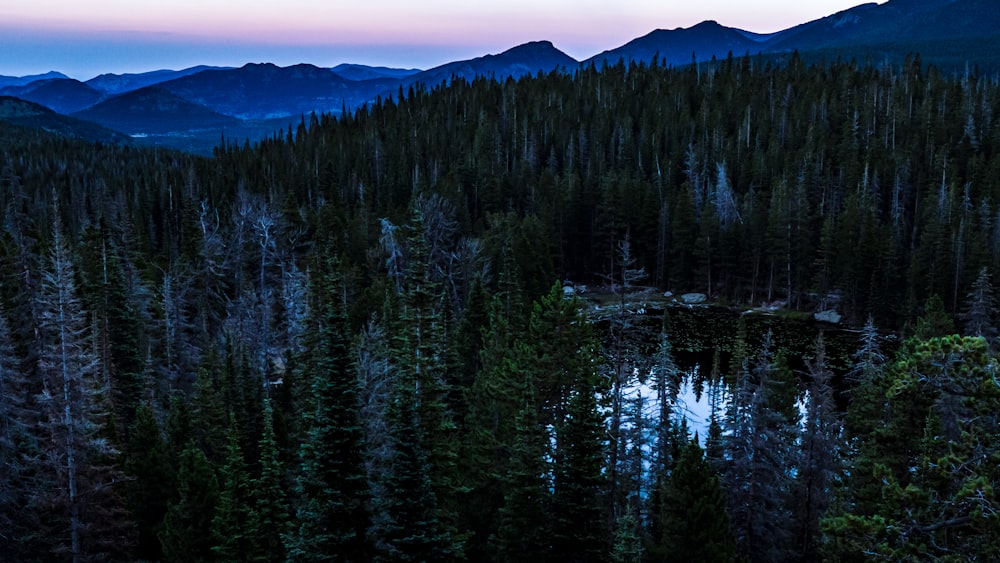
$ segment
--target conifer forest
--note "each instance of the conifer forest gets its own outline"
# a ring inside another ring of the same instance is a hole
[[[911,56],[904,64],[806,63],[794,54],[781,61],[739,56],[683,67],[625,63],[500,81],[484,78],[412,89],[338,115],[314,115],[256,145],[222,138],[212,158],[130,145],[94,144],[0,123],[0,561],[193,561],[752,562],[991,560],[1000,550],[1000,381],[997,356],[997,302],[992,283],[1000,265],[1000,81],[974,72],[945,74]],[[688,421],[684,389],[708,406],[705,423]],[[835,312],[834,323],[813,318],[815,312]]]

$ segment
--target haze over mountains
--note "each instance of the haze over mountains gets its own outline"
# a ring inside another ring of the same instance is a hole
[[[298,121],[311,112],[336,114],[354,109],[378,97],[390,97],[419,84],[430,87],[452,79],[471,79],[481,76],[503,79],[554,71],[571,72],[580,65],[613,65],[620,61],[675,66],[746,54],[779,59],[796,50],[809,63],[840,57],[878,64],[899,64],[911,53],[920,52],[922,62],[934,64],[946,72],[961,72],[969,66],[989,75],[1000,71],[1000,12],[992,0],[891,0],[883,4],[869,3],[765,36],[707,21],[686,29],[658,30],[582,61],[575,60],[548,41],[531,42],[494,55],[450,63],[426,70],[341,65],[330,69],[303,63],[283,68],[267,63],[251,63],[240,68],[194,67],[178,71],[166,70],[124,75],[104,74],[81,83],[56,72],[31,77],[0,77],[0,94],[17,98],[151,142],[198,152],[209,152],[221,137],[258,139]]]

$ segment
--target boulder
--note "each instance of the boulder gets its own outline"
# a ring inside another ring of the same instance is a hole
[[[841,315],[834,310],[826,310],[814,313],[814,317],[817,321],[829,323],[834,324],[839,324],[841,320]]]
[[[707,295],[700,293],[686,293],[688,294],[683,294],[681,298],[683,303],[688,304],[701,304],[707,302]]]

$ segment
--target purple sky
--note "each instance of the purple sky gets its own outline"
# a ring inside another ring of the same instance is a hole
[[[447,62],[496,53],[525,42],[545,39],[575,58],[584,59],[659,28],[689,27],[710,18],[726,25],[761,33],[774,32],[860,4],[859,0],[758,0],[753,2],[725,0],[674,2],[659,0],[619,0],[618,4],[594,0],[512,0],[485,2],[478,0],[369,0],[365,1],[293,0],[244,0],[232,3],[209,0],[27,0],[0,5],[0,75],[18,76],[56,70],[82,80],[106,72],[141,72],[163,68],[179,69],[199,64],[240,66],[248,62],[273,62],[282,66],[302,62],[331,67],[344,62],[411,68],[429,68]]]

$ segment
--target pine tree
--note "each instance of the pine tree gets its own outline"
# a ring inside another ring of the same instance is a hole
[[[805,414],[795,466],[796,470],[794,492],[795,505],[793,522],[795,527],[793,540],[798,548],[796,556],[800,561],[815,561],[819,558],[818,548],[821,541],[819,523],[831,503],[831,490],[842,470],[843,447],[841,443],[842,426],[833,397],[834,391],[831,384],[832,373],[826,364],[826,350],[822,332],[816,339],[814,359],[808,363],[808,381]]]
[[[181,454],[195,438],[194,429],[192,425],[192,416],[189,402],[182,392],[174,391],[169,398],[169,408],[165,427],[168,458],[171,462],[174,475],[178,472]]]
[[[918,318],[916,325],[913,332],[913,336],[921,340],[927,340],[931,338],[949,335],[955,332],[954,322],[945,309],[944,303],[938,294],[932,294],[927,300],[924,306],[924,315]]]
[[[879,332],[875,325],[873,317],[869,315],[861,333],[861,345],[854,355],[855,363],[848,375],[848,379],[861,384],[872,381],[881,370],[886,362],[886,358],[881,349]]]
[[[42,379],[42,392],[37,400],[43,415],[41,423],[48,454],[40,469],[52,490],[49,499],[39,495],[36,501],[48,505],[43,508],[55,527],[49,538],[54,552],[67,554],[74,562],[102,553],[118,553],[131,547],[131,535],[127,528],[129,521],[123,517],[125,507],[116,485],[125,481],[117,467],[118,453],[110,441],[107,423],[111,412],[108,396],[109,390],[95,373],[96,358],[88,347],[86,316],[76,293],[75,271],[60,225],[54,224],[51,250],[44,270],[36,309],[39,315],[39,373]]]
[[[152,408],[148,405],[141,405],[136,413],[136,420],[129,433],[131,448],[125,464],[125,470],[134,480],[130,483],[128,496],[138,534],[135,557],[140,560],[156,561],[162,559],[162,550],[157,534],[166,513],[167,505],[175,489],[174,476],[166,443],[160,426],[156,421]]]
[[[105,221],[101,220],[97,226],[85,232],[81,252],[83,259],[83,293],[96,320],[96,333],[98,364],[102,377],[111,388],[111,397],[115,408],[116,426],[122,430],[120,438],[124,444],[128,443],[127,431],[134,420],[145,387],[143,362],[140,350],[142,327],[132,303],[132,297],[127,286],[121,259],[111,240],[111,235]]]
[[[189,440],[185,448],[181,451],[176,475],[177,495],[174,501],[169,505],[158,535],[162,546],[164,561],[173,562],[200,561],[212,560],[214,540],[212,532],[212,523],[219,498],[219,489],[215,471],[206,456],[194,442]]]
[[[674,359],[671,342],[667,330],[668,318],[665,312],[659,339],[659,345],[653,367],[653,379],[655,387],[657,405],[656,450],[655,472],[658,476],[664,474],[670,461],[667,456],[670,437],[670,428],[673,417],[673,410],[681,384],[682,375]]]
[[[846,478],[844,497],[823,522],[825,557],[838,560],[862,560],[861,554],[893,560],[975,560],[991,557],[996,550],[1000,523],[993,508],[999,502],[990,483],[997,479],[998,433],[1000,426],[996,414],[1000,400],[1000,388],[996,384],[994,361],[983,338],[950,336],[906,343],[887,373],[883,396],[893,399],[887,402],[873,396],[882,421],[867,434],[858,438],[860,442]]]
[[[206,355],[206,365],[199,369],[195,382],[193,393],[189,402],[191,432],[198,445],[213,464],[222,464],[227,454],[227,430],[231,424],[230,412],[241,407],[233,396],[233,388],[237,386],[222,373],[230,370],[215,364],[215,352]]]
[[[251,481],[243,451],[240,445],[240,432],[236,425],[235,420],[231,420],[228,436],[225,462],[220,471],[221,483],[219,494],[211,524],[212,545],[211,551],[218,559],[226,561],[249,561],[257,554],[256,544],[261,530],[253,528],[254,517]]]
[[[34,434],[30,383],[20,365],[13,345],[11,332],[5,315],[0,309],[0,531],[0,551],[12,560],[26,559],[32,551],[31,545],[32,529],[37,530],[33,515],[23,509],[31,492],[31,459],[37,456],[37,438]]]
[[[389,338],[383,325],[374,315],[362,329],[355,348],[355,362],[359,376],[362,407],[360,413],[363,424],[365,444],[364,466],[372,499],[370,512],[372,521],[370,534],[376,549],[381,549],[382,538],[386,537],[385,530],[390,521],[385,500],[390,492],[386,490],[387,475],[393,452],[393,441],[390,428],[391,406],[394,399],[397,373],[390,359]]]
[[[642,543],[638,531],[638,524],[630,505],[616,521],[613,543],[610,555],[613,563],[640,563],[643,559]]]
[[[468,415],[465,422],[463,452],[459,462],[464,478],[463,484],[467,489],[460,515],[473,531],[466,548],[467,556],[474,559],[485,559],[490,553],[490,537],[497,529],[505,494],[503,483],[517,435],[517,421],[525,407],[523,372],[516,353],[517,346],[500,296],[495,296],[490,304],[486,325],[482,330],[483,350],[477,350],[482,367],[477,373],[468,394]]]
[[[283,537],[290,533],[290,523],[285,490],[282,485],[282,467],[274,430],[273,411],[270,399],[265,399],[263,424],[263,431],[259,441],[260,461],[260,475],[253,481],[251,498],[255,500],[251,529],[255,531],[256,536],[255,541],[257,548],[252,560],[263,562],[284,561],[286,556]]]
[[[445,295],[428,268],[428,247],[421,210],[415,206],[407,229],[409,251],[404,288],[395,318],[395,331],[392,349],[392,362],[397,371],[393,401],[389,413],[392,453],[385,478],[387,497],[382,504],[392,522],[386,527],[385,549],[395,557],[447,559],[462,556],[465,534],[458,529],[459,491],[457,449],[460,441],[456,433],[457,427],[447,401],[450,391],[450,355],[445,320]],[[419,501],[423,506],[412,506]]]
[[[997,336],[997,328],[994,321],[997,308],[996,299],[993,290],[988,269],[984,267],[980,271],[967,297],[965,308],[961,318],[965,321],[965,334],[972,336],[982,336],[991,342]]]
[[[682,561],[727,562],[735,559],[735,547],[726,510],[726,500],[721,489],[718,477],[706,459],[696,437],[686,441],[680,448],[680,453],[664,486],[661,521],[662,538],[658,538],[667,561]]]
[[[606,523],[607,482],[604,472],[604,425],[598,409],[594,381],[585,374],[581,374],[572,392],[565,416],[556,431],[557,441],[553,471],[552,532],[553,553],[563,560],[577,563],[606,561],[608,554],[608,541]]]
[[[384,509],[391,519],[385,527],[381,559],[400,561],[445,561],[458,559],[452,537],[442,523],[438,502],[431,477],[431,468],[425,452],[421,445],[418,408],[415,387],[406,386],[398,391],[390,412],[392,426],[393,452],[385,479],[386,496],[378,501],[384,504]]]
[[[731,461],[724,476],[724,484],[729,505],[729,512],[739,555],[754,561],[780,560],[787,556],[790,525],[788,502],[791,482],[789,469],[792,461],[793,425],[783,414],[784,405],[779,404],[776,395],[781,383],[771,349],[771,333],[768,332],[751,372],[744,369],[739,372],[727,422],[729,426],[726,442],[727,456]]]
[[[503,499],[498,515],[499,520],[495,536],[490,543],[497,561],[508,563],[530,560],[542,563],[552,556],[559,556],[549,553],[551,527],[547,511],[551,503],[550,483],[547,477],[550,470],[546,462],[549,450],[549,436],[539,424],[538,407],[534,384],[530,377],[526,377],[521,388],[521,407],[515,416],[513,442],[509,449],[509,457],[499,481],[502,486]],[[544,343],[521,343],[516,344],[519,357],[530,357],[531,353],[524,349]]]
[[[302,423],[305,434],[300,450],[301,467],[295,487],[296,505],[295,531],[286,539],[288,561],[362,560],[371,556],[366,535],[371,522],[366,504],[370,496],[363,460],[364,434],[360,417],[359,382],[355,367],[350,358],[346,333],[345,290],[336,261],[324,264],[325,270],[315,278],[311,310],[314,316],[305,337],[308,354],[305,364],[310,392]]]

